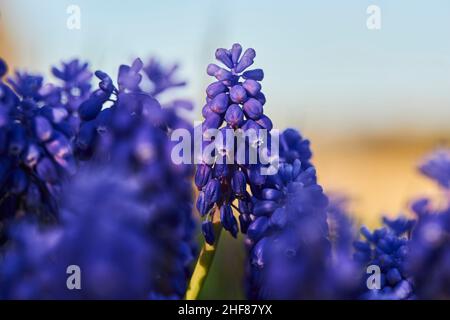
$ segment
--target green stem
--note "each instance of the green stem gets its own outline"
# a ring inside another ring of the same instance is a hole
[[[190,280],[185,296],[185,300],[196,300],[200,293],[208,274],[214,258],[216,250],[218,246],[219,241],[222,228],[220,221],[219,214],[216,213],[214,216],[213,223],[214,229],[215,241],[214,245],[210,245],[205,242],[202,249],[200,253],[195,267]]]

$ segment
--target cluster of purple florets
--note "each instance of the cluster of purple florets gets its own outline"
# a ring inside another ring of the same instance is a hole
[[[239,148],[234,146],[235,141],[226,140],[227,131],[242,132],[252,130],[257,134],[248,140],[247,149],[251,148],[256,151],[262,148],[267,148],[267,140],[272,129],[272,121],[263,113],[263,107],[266,102],[260,82],[265,76],[261,69],[246,70],[253,64],[256,55],[255,50],[250,48],[243,51],[241,45],[235,43],[230,50],[220,48],[216,50],[215,56],[226,68],[222,68],[215,64],[210,64],[207,68],[208,75],[215,77],[217,81],[209,85],[206,90],[206,104],[202,110],[203,118],[202,129],[204,138],[208,136],[208,129],[219,129],[223,134],[224,141],[219,143],[220,147],[216,149],[215,155],[218,159],[213,163],[201,163],[197,168],[195,183],[200,192],[197,201],[197,208],[201,215],[207,217],[202,226],[203,232],[207,241],[212,244],[214,240],[212,222],[216,213],[220,213],[220,220],[225,230],[229,231],[232,236],[236,237],[238,232],[238,223],[232,209],[233,205],[239,213],[240,230],[245,233],[249,223],[252,206],[251,196],[247,191],[248,185],[261,185],[266,178],[260,174],[261,162],[257,159],[254,164],[247,160],[243,163],[237,163]],[[260,141],[260,130],[267,130],[266,141]]]
[[[0,236],[5,242],[5,231],[10,221],[17,217],[29,215],[40,221],[54,221],[57,217],[58,211],[56,201],[59,195],[62,181],[76,172],[76,163],[71,142],[78,130],[78,118],[76,110],[82,100],[90,90],[89,82],[91,75],[86,64],[80,64],[77,59],[65,65],[60,69],[53,68],[52,72],[63,83],[59,85],[44,85],[42,76],[26,73],[16,72],[15,76],[8,78],[7,83],[1,80],[7,72],[6,64],[0,59],[0,188],[1,192],[0,203]]]
[[[117,86],[107,74],[101,71],[94,72],[100,81],[98,89],[91,91],[91,74],[87,65],[75,60],[64,64],[61,69],[52,68],[52,72],[61,84],[44,84],[43,77],[20,72],[7,83],[0,82],[0,125],[1,199],[0,228],[5,256],[0,266],[0,296],[4,298],[129,298],[151,299],[180,298],[184,295],[196,253],[195,224],[192,214],[192,193],[190,185],[193,168],[187,164],[175,165],[170,159],[171,143],[169,136],[170,131],[180,127],[190,130],[190,124],[177,114],[179,109],[192,107],[188,100],[173,100],[162,106],[155,97],[167,90],[185,85],[175,78],[176,65],[166,70],[154,59],[146,66],[138,59],[130,66],[120,65]],[[68,291],[62,278],[66,277],[65,266],[77,263],[85,272],[89,282],[83,291]],[[148,77],[150,87],[140,88],[143,75]],[[6,64],[0,60],[1,77],[6,73]]]
[[[391,220],[384,218],[385,227],[371,232],[365,227],[361,228],[361,233],[364,237],[366,241],[355,241],[355,259],[360,262],[364,267],[377,266],[380,270],[380,287],[366,293],[362,298],[379,299],[406,299],[413,298],[413,281],[409,276],[405,266],[409,251],[409,236],[415,221],[400,217],[395,220]],[[371,276],[371,272],[365,276],[367,277]]]
[[[247,253],[245,264],[245,288],[248,299],[422,299],[450,297],[450,150],[443,149],[429,156],[419,168],[422,173],[435,181],[442,191],[442,200],[438,206],[429,198],[417,200],[411,205],[416,218],[384,219],[382,228],[372,231],[362,226],[360,237],[343,198],[328,196],[319,183],[309,142],[296,129],[286,129],[279,134],[279,151],[271,150],[271,140],[275,138],[272,121],[264,113],[265,97],[260,88],[265,73],[260,69],[249,69],[257,53],[234,43],[231,49],[217,49],[215,56],[225,67],[209,64],[206,72],[217,80],[206,88],[206,104],[202,110],[202,146],[214,141],[213,162],[203,161],[196,166],[175,163],[171,158],[174,145],[169,136],[178,128],[193,133],[196,129],[181,115],[193,107],[189,100],[161,100],[172,89],[186,85],[176,77],[177,64],[166,68],[154,59],[145,65],[140,59],[119,67],[117,81],[102,71],[90,72],[88,64],[74,60],[51,69],[57,83],[45,83],[43,76],[18,72],[6,81],[7,65],[0,60],[0,299],[131,299],[179,299],[184,297],[197,253],[194,203],[203,220],[201,227],[206,242],[212,245],[217,240],[213,223],[217,222],[234,237],[242,232]],[[237,135],[253,130],[257,134],[248,136],[244,143],[245,151],[264,151],[265,157],[237,164],[236,136],[231,142],[219,140],[210,130],[217,130],[227,137],[227,130]],[[72,264],[83,270],[83,290],[67,290],[67,268]],[[262,169],[270,167],[277,163],[277,171],[264,176]],[[193,199],[192,181],[198,189],[197,200]],[[379,287],[367,284],[378,275]],[[96,89],[91,84],[93,74],[99,80]],[[379,270],[379,274],[368,273],[368,269]]]

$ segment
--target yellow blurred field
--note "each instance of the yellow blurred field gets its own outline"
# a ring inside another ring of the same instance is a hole
[[[417,166],[424,155],[440,146],[448,145],[450,134],[445,133],[428,135],[424,136],[404,133],[398,134],[393,133],[374,136],[353,136],[342,138],[327,138],[320,135],[312,135],[311,139],[314,156],[313,160],[317,167],[318,176],[320,181],[328,192],[346,193],[351,199],[351,208],[357,220],[370,226],[376,226],[379,222],[379,218],[382,213],[394,216],[401,212],[407,213],[409,201],[418,196],[425,195],[436,195],[438,191],[436,186],[417,171]]]

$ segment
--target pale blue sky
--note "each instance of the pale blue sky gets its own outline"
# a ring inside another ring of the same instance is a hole
[[[114,74],[118,65],[136,56],[147,57],[155,53],[167,62],[178,61],[182,64],[182,75],[189,80],[190,87],[184,92],[196,101],[199,108],[204,98],[204,88],[210,80],[205,73],[206,65],[213,60],[215,47],[229,47],[234,42],[239,42],[245,47],[251,46],[258,51],[255,66],[264,68],[266,75],[262,85],[268,99],[266,111],[281,127],[289,125],[312,130],[319,128],[337,132],[355,130],[379,131],[387,128],[408,126],[417,130],[449,128],[450,110],[450,0],[382,0],[238,1],[114,0],[0,0],[1,26],[6,26],[14,39],[18,66],[40,71],[63,58],[80,57],[88,59],[93,66]],[[366,27],[366,8],[372,4],[380,6],[382,13],[382,30],[370,32]],[[69,4],[78,4],[81,9],[81,31],[71,31],[66,28],[66,9]]]

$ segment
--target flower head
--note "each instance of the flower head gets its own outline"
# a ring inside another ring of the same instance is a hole
[[[73,113],[77,111],[81,103],[88,98],[91,92],[91,86],[90,82],[93,74],[89,69],[88,63],[81,63],[77,58],[68,62],[63,62],[61,68],[53,67],[52,69],[52,73],[56,78],[62,82],[62,86],[50,86],[46,92],[45,91],[47,100],[57,99],[68,111]]]
[[[36,225],[20,224],[15,227],[10,247],[6,252],[0,271],[0,297],[10,299],[145,299],[156,296],[181,297],[185,288],[186,277],[180,257],[188,255],[181,243],[174,244],[178,237],[163,237],[157,228],[166,226],[165,217],[156,210],[150,210],[147,200],[142,197],[139,184],[119,169],[103,167],[83,168],[70,183],[64,186],[64,195],[61,200],[61,224],[50,229],[40,230]],[[66,284],[68,267],[73,265],[79,267],[81,272],[80,279],[82,290],[68,290]],[[174,224],[171,230],[165,228],[164,232],[179,232]]]
[[[184,292],[192,261],[196,252],[196,245],[194,239],[195,224],[192,215],[191,166],[186,164],[177,165],[172,162],[171,153],[173,145],[168,136],[171,130],[181,127],[190,130],[190,124],[178,115],[174,109],[163,108],[155,98],[141,90],[140,85],[142,78],[141,72],[143,65],[138,58],[129,66],[123,65],[119,68],[118,89],[107,74],[97,70],[96,75],[100,80],[99,87],[80,107],[80,115],[83,120],[78,137],[76,138],[77,154],[88,163],[95,163],[101,166],[112,166],[123,169],[128,177],[139,185],[140,194],[145,200],[146,208],[157,223],[151,225],[150,231],[155,238],[166,246],[164,250],[179,258],[166,267],[167,273],[174,282],[164,295],[181,297]],[[106,101],[112,102],[111,106],[103,108]]]
[[[425,299],[446,299],[450,297],[450,271],[450,200],[445,193],[444,205],[439,207],[434,206],[431,200],[427,198],[419,199],[413,202],[412,209],[417,216],[417,222],[412,234],[411,240],[409,246],[409,255],[407,261],[407,270],[411,273],[414,278],[416,291],[418,298]],[[428,177],[436,181],[442,187],[444,191],[448,191],[449,186],[450,168],[450,159],[448,150],[441,150],[427,157],[429,158],[420,168],[421,172]]]
[[[57,214],[56,201],[62,180],[75,172],[76,167],[71,144],[73,131],[66,129],[70,126],[67,110],[56,105],[46,104],[41,93],[43,78],[40,76],[17,72],[15,78],[10,79],[11,88],[0,80],[0,213],[1,226],[5,227],[9,218],[22,216],[24,214],[32,214],[43,220],[53,220]]]
[[[293,163],[296,159],[300,160],[303,169],[306,169],[311,166],[310,159],[311,161],[312,153],[310,147],[310,142],[308,139],[304,139],[298,131],[294,129],[288,129],[284,130],[280,137],[280,157],[289,163]]]
[[[450,295],[450,288],[448,284],[450,280],[450,208],[443,210],[435,210],[431,209],[428,200],[420,200],[414,204],[414,208],[418,216],[417,223],[412,235],[412,239],[409,245],[409,254],[407,262],[407,269],[414,277],[416,291],[419,298],[424,299],[447,299]]]
[[[254,195],[253,200],[254,208],[253,212],[254,218],[247,230],[247,244],[249,252],[249,267],[247,280],[248,290],[249,299],[296,299],[316,297],[319,279],[324,273],[330,258],[330,244],[328,240],[328,231],[326,211],[327,205],[327,198],[324,194],[322,188],[316,184],[315,168],[311,167],[306,170],[302,170],[300,160],[295,160],[293,164],[282,164],[277,175],[267,180],[265,186],[258,195]]]
[[[252,208],[251,194],[246,190],[248,186],[261,186],[265,180],[265,176],[261,174],[262,158],[258,157],[252,163],[249,153],[265,150],[270,155],[269,143],[271,138],[272,122],[263,112],[263,107],[266,101],[265,97],[261,90],[260,82],[265,75],[261,69],[246,70],[251,66],[256,55],[255,51],[251,48],[244,51],[240,44],[234,44],[231,49],[217,48],[215,55],[217,60],[224,64],[224,68],[212,63],[207,68],[207,74],[214,77],[218,80],[209,85],[206,90],[206,104],[201,111],[204,118],[202,125],[203,144],[208,144],[210,130],[216,130],[221,136],[214,136],[212,140],[215,146],[213,163],[205,161],[197,166],[195,182],[199,192],[197,203],[197,208],[201,215],[206,217],[205,230],[213,230],[210,226],[214,214],[220,213],[222,226],[236,238],[238,231],[238,223],[232,208],[239,212],[239,218],[242,232],[246,232]],[[236,144],[235,134],[239,135],[251,133],[242,145]],[[210,244],[215,239],[211,233],[206,238]],[[235,200],[239,203],[236,207],[232,204]],[[265,130],[266,136],[260,135]],[[244,161],[237,161],[242,156]]]
[[[151,96],[156,96],[167,90],[172,88],[181,87],[186,85],[186,81],[180,81],[175,79],[176,74],[179,67],[177,63],[169,67],[164,67],[156,58],[152,58],[146,66],[144,66],[143,70],[152,84]]]
[[[443,149],[435,152],[430,155],[425,159],[423,163],[419,168],[422,173],[439,184],[442,187],[446,189],[450,189],[450,149]]]
[[[354,245],[356,251],[355,256],[355,260],[361,263],[363,267],[363,272],[367,275],[363,279],[363,285],[366,284],[368,276],[365,271],[365,267],[374,266],[379,267],[381,272],[380,277],[381,283],[381,287],[376,289],[369,289],[361,298],[368,299],[411,299],[414,295],[414,283],[406,267],[406,262],[409,252],[410,234],[415,222],[402,217],[393,220],[384,218],[384,223],[386,226],[371,232],[365,227],[361,227],[361,233],[366,240],[360,241],[355,241]]]
[[[90,96],[79,106],[79,113],[81,120],[80,130],[75,142],[76,153],[79,158],[85,160],[90,159],[97,151],[102,143],[108,139],[108,135],[113,131],[126,133],[126,128],[130,128],[130,124],[135,123],[135,118],[154,127],[158,127],[165,132],[178,128],[190,129],[191,125],[178,114],[178,109],[187,107],[188,102],[183,100],[177,100],[164,107],[152,96],[152,92],[146,92],[141,87],[143,76],[142,72],[144,65],[140,59],[136,59],[131,66],[125,65],[119,66],[119,73],[116,87],[112,79],[105,73],[101,71],[95,72],[96,77],[100,80],[98,89],[92,92]]]

